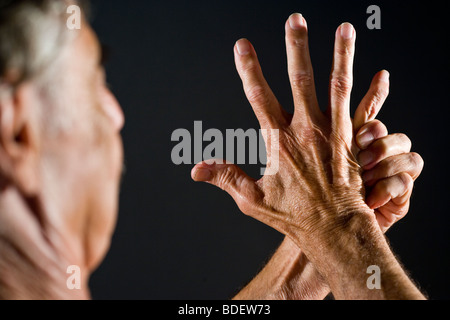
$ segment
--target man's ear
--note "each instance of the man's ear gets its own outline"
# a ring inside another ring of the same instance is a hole
[[[0,90],[0,184],[6,185],[11,184],[26,196],[31,196],[35,195],[38,189],[39,180],[38,145],[38,120],[36,116],[40,101],[36,93],[36,89],[31,83],[25,83],[18,86],[13,90]]]

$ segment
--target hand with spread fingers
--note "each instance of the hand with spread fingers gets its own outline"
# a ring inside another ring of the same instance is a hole
[[[388,135],[386,126],[377,119],[364,124],[356,136],[356,141],[362,152],[372,152],[374,161],[370,164],[373,169],[363,173],[363,177],[371,175],[370,179],[365,179],[366,189],[372,188],[365,200],[369,207],[374,208],[377,221],[384,233],[395,223],[407,214],[409,207],[409,202],[413,188],[413,182],[419,175],[423,167],[423,160],[419,155],[409,152],[411,148],[411,141],[403,134]],[[329,294],[330,290],[328,285],[300,249],[290,238],[286,237],[280,247],[260,273],[233,298],[239,300],[285,299],[291,300],[323,299]],[[362,103],[358,109],[357,114],[367,108],[375,107],[380,110],[382,102],[377,97],[387,95],[386,82],[380,86],[379,74],[375,78],[367,97],[371,97],[370,104]],[[357,116],[355,123],[361,119]]]
[[[294,115],[289,115],[283,110],[264,78],[254,49],[248,40],[243,39],[237,42],[235,49],[236,66],[243,82],[245,92],[263,129],[278,137],[277,145],[278,153],[268,152],[268,170],[275,174],[266,175],[257,181],[249,177],[239,167],[229,164],[198,164],[192,172],[194,180],[208,182],[221,188],[232,196],[242,212],[282,232],[297,246],[338,299],[424,299],[422,295],[407,276],[391,251],[382,233],[398,218],[389,214],[395,209],[407,205],[410,193],[401,190],[401,184],[410,191],[412,179],[421,171],[404,172],[401,166],[393,168],[390,158],[407,149],[385,148],[393,145],[393,139],[402,140],[404,136],[386,136],[378,122],[372,122],[381,107],[385,95],[375,93],[388,86],[387,73],[382,71],[375,78],[368,95],[357,110],[354,122],[350,117],[350,96],[353,82],[352,73],[356,34],[352,25],[346,23],[337,28],[333,67],[331,75],[328,110],[325,114],[320,110],[315,91],[313,71],[309,55],[306,20],[299,14],[293,14],[286,24],[286,39],[289,73],[295,109]],[[368,267],[377,265],[381,271],[381,288],[373,291],[366,285]],[[379,136],[366,137],[367,129],[371,127],[380,130]],[[366,200],[364,181],[374,185]],[[266,135],[266,144],[272,144],[273,139]],[[371,97],[376,96],[377,104]],[[268,150],[275,150],[268,145]]]

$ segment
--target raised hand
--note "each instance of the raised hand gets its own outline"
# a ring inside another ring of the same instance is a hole
[[[286,25],[286,40],[288,56],[288,69],[292,87],[295,112],[293,116],[288,115],[281,107],[264,78],[253,46],[245,39],[238,41],[235,48],[236,65],[243,82],[245,92],[263,129],[279,133],[279,169],[276,174],[264,177],[257,181],[249,177],[237,166],[226,164],[199,164],[193,171],[193,179],[212,183],[228,192],[235,200],[242,212],[259,220],[292,237],[305,235],[309,237],[317,232],[324,234],[346,222],[352,213],[363,210],[367,213],[373,213],[365,203],[364,188],[356,153],[358,149],[354,141],[352,121],[350,117],[350,95],[352,84],[352,71],[355,37],[355,32],[351,24],[342,24],[337,32],[333,71],[330,82],[330,101],[327,113],[322,113],[318,105],[315,90],[313,72],[309,56],[306,20],[300,15],[292,15]],[[268,167],[271,168],[273,155],[268,154]]]
[[[355,37],[355,31],[350,24],[343,24],[337,29],[333,68],[330,81],[330,90],[328,110],[325,114],[320,111],[317,101],[312,68],[309,56],[306,21],[300,14],[293,14],[286,24],[286,38],[289,76],[291,81],[295,111],[292,117],[283,110],[264,79],[253,46],[245,39],[238,41],[235,48],[236,64],[244,85],[245,92],[263,129],[267,129],[278,137],[279,151],[276,155],[268,153],[268,167],[273,167],[275,157],[277,173],[266,176],[257,181],[249,177],[239,167],[229,164],[198,164],[192,172],[194,180],[208,182],[218,186],[230,194],[243,212],[271,226],[285,234],[304,250],[307,256],[319,270],[338,297],[423,298],[401,269],[381,234],[398,218],[392,218],[388,206],[393,204],[404,208],[412,188],[400,166],[391,170],[389,177],[380,181],[371,179],[375,186],[366,203],[365,192],[362,175],[363,171],[357,160],[361,161],[367,170],[380,166],[384,158],[370,159],[370,155],[377,147],[378,140],[370,146],[362,129],[356,136],[361,125],[375,117],[385,97],[370,92],[357,110],[354,122],[350,117],[350,95],[353,81],[352,74]],[[387,284],[386,291],[370,292],[363,285],[363,267],[374,261],[387,270],[385,278],[401,284],[400,289]],[[374,80],[375,93],[381,82],[387,83],[387,74],[382,71]],[[420,173],[421,168],[409,174],[411,180]],[[366,181],[370,182],[370,175],[375,171],[366,171]],[[405,193],[401,193],[401,184],[396,182],[402,181]],[[384,143],[393,137],[384,137]],[[272,143],[268,136],[265,143]],[[389,158],[389,153],[385,151],[384,156]],[[405,143],[399,143],[406,150]],[[374,208],[379,208],[375,216]]]

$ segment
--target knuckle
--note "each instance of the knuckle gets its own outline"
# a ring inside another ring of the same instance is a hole
[[[367,106],[365,111],[366,115],[366,119],[374,119],[376,117],[377,111],[377,104],[373,101],[375,100],[371,100],[369,104]]]
[[[424,161],[422,157],[417,153],[413,153],[415,152],[409,154],[409,160],[413,167],[416,168],[417,172],[418,172],[414,178],[418,178],[417,177],[423,169],[424,165]]]
[[[386,98],[389,94],[389,85],[384,85],[384,84],[382,85],[378,85],[374,91],[373,94],[374,97],[381,101],[382,100]]]
[[[258,71],[258,65],[255,61],[251,60],[243,64],[241,68],[242,71],[245,76],[249,76],[247,75],[250,74],[254,73]]]
[[[396,214],[398,221],[406,217],[407,213],[408,215],[409,207],[410,203],[409,200],[404,203],[399,205],[399,206],[397,210]]]
[[[378,90],[376,90],[373,94],[371,98],[371,105],[375,107],[381,104],[384,99],[385,99],[385,96],[382,91]]]
[[[351,92],[353,84],[351,77],[340,75],[338,76],[333,76],[330,82],[330,87],[331,91],[338,95],[338,97],[346,98]]]
[[[264,105],[268,103],[269,99],[266,91],[264,87],[260,85],[256,85],[246,89],[246,94],[247,98],[251,104]]]
[[[296,72],[291,72],[290,77],[292,82],[296,84],[298,84],[298,86],[309,85],[313,82],[313,77],[311,72],[310,72],[294,71]]]
[[[352,56],[353,54],[353,49],[352,45],[346,44],[343,45],[336,48],[335,49],[336,54],[344,58],[348,58]]]
[[[413,181],[410,175],[406,173],[400,173],[392,177],[382,180],[376,184],[375,188],[377,193],[382,194],[389,194],[392,199],[398,198],[403,196],[407,194],[413,187]]]
[[[394,134],[395,137],[400,145],[405,146],[405,150],[406,149],[409,151],[412,147],[412,142],[409,137],[405,134],[401,133],[396,133],[398,134]]]
[[[385,98],[386,100],[387,94],[383,91],[376,90],[372,95],[370,99],[370,101],[365,110],[368,117],[368,119],[374,119],[379,110],[384,102]]]
[[[412,189],[414,183],[412,178],[409,174],[405,173],[401,173],[397,175],[398,182],[399,181],[403,188],[403,193],[398,194],[398,197],[407,193],[407,191]]]
[[[290,77],[293,88],[297,90],[301,90],[303,92],[309,92],[313,85],[313,77],[311,72],[305,72],[298,71],[294,72],[291,72]]]
[[[233,184],[235,177],[235,168],[232,166],[227,166],[226,169],[222,171],[220,175],[218,175],[217,182],[217,186],[221,189],[225,191]]]
[[[302,50],[304,50],[308,49],[308,42],[306,38],[302,37],[295,37],[297,38],[292,38],[290,41],[291,45],[295,48]]]

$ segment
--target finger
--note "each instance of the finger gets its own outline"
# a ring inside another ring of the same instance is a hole
[[[288,70],[293,96],[295,108],[294,121],[298,122],[302,122],[309,119],[309,115],[313,117],[318,117],[320,111],[317,100],[314,81],[313,69],[309,52],[307,23],[303,16],[298,13],[294,13],[289,18],[285,25],[286,33],[286,43],[288,66]]]
[[[236,43],[234,51],[237,70],[243,82],[244,90],[248,100],[249,101],[262,128],[273,128],[278,126],[278,123],[285,123],[281,106],[264,78],[256,53],[253,47],[249,41],[245,39],[241,39]]]
[[[373,120],[363,126],[359,131],[356,136],[356,140],[358,147],[362,150],[366,149],[370,145],[376,140],[386,137],[388,135],[388,131],[385,125],[381,121],[377,120]]]
[[[405,217],[409,211],[410,203],[410,199],[411,193],[406,196],[407,200],[403,203],[398,205],[393,202],[395,201],[390,201],[385,205],[376,210],[375,211],[376,218],[383,232],[385,232],[394,224]]]
[[[342,130],[350,120],[350,97],[353,84],[353,64],[355,48],[356,33],[352,25],[348,23],[344,23],[337,29],[334,54],[333,67],[330,82],[330,94],[329,112],[331,116],[333,124],[337,131]]]
[[[364,124],[375,119],[382,107],[389,93],[389,73],[384,70],[375,75],[372,81],[369,91],[363,99],[358,107],[355,112],[354,121],[354,130],[359,131]]]
[[[366,199],[366,204],[372,209],[377,209],[387,204],[388,202],[393,201],[394,204],[399,206],[405,203],[409,199],[412,192],[414,182],[411,176],[407,173],[398,173],[400,174],[381,180],[375,185]]]
[[[227,192],[234,200],[243,213],[251,216],[254,206],[251,204],[258,203],[262,196],[256,184],[256,180],[250,177],[236,165],[230,164],[222,160],[208,160],[196,165],[191,172],[192,179],[197,182],[206,182],[216,186]]]
[[[384,159],[388,158],[395,155],[405,154],[410,152],[412,144],[410,139],[406,135],[402,134],[393,134],[379,139],[374,142],[367,148],[359,153],[358,158],[359,163],[364,170],[369,170],[376,166],[380,162]]]
[[[420,155],[416,153],[406,153],[390,157],[380,162],[377,166],[370,170],[363,173],[362,177],[366,186],[372,186],[379,180],[394,176],[402,172],[409,174],[414,181],[418,178],[422,171],[424,166],[424,161]]]

